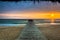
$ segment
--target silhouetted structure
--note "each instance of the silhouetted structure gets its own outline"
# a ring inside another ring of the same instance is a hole
[[[28,19],[28,22],[26,26],[21,32],[19,35],[19,37],[15,40],[47,40],[38,28],[35,26],[34,21],[30,19],[29,21]]]

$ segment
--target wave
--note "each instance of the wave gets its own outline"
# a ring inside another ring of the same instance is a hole
[[[27,24],[0,24],[0,26],[25,26]],[[34,24],[37,25],[60,25],[60,23],[37,23],[39,24]]]

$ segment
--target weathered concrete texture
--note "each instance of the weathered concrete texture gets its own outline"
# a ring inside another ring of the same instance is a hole
[[[33,21],[34,20],[28,20],[28,22],[26,26],[22,31],[18,38],[16,39],[19,40],[47,40],[41,32],[35,25]]]

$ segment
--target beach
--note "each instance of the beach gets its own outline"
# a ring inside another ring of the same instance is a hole
[[[0,40],[15,40],[17,37],[18,39],[18,37],[20,33],[24,27],[25,26],[21,27],[23,26],[14,27],[16,26],[8,27],[2,27],[1,25],[0,30]],[[38,29],[45,35],[43,36],[47,36],[45,37],[49,40],[60,40],[60,25],[50,25],[48,26],[44,25],[42,26],[38,26]],[[44,27],[45,26],[47,27]]]

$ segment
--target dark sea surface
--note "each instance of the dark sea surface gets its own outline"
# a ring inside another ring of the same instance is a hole
[[[26,24],[27,22],[27,20],[23,20],[17,19],[0,19],[0,24]]]
[[[25,24],[29,21],[28,20],[22,19],[0,19],[0,24]],[[37,24],[38,23],[47,23],[45,22],[49,23],[51,21],[45,21],[45,19],[41,19],[39,20],[35,20]]]
[[[22,20],[18,19],[0,19],[0,26],[16,26],[25,25],[27,22],[27,20],[24,20],[20,19]]]
[[[28,21],[27,20],[19,19],[0,19],[0,26],[18,26],[25,25]],[[36,20],[35,24],[36,23],[42,23],[47,22],[43,20],[45,19],[40,19],[42,20]]]
[[[27,24],[28,20],[23,19],[25,20],[21,19],[0,19],[0,26],[18,26]],[[46,23],[50,23],[50,20],[42,19],[38,20],[35,20],[35,24],[41,23],[40,24]],[[55,20],[55,23],[60,23],[60,20],[58,21]]]

